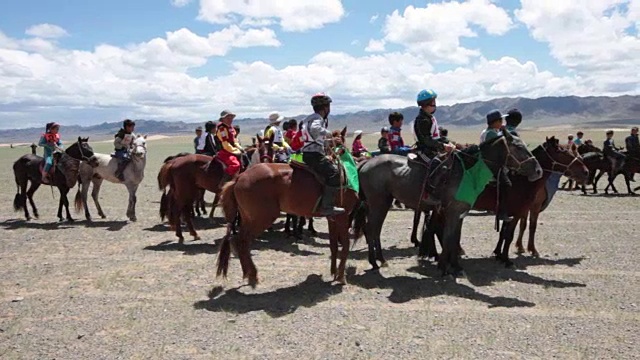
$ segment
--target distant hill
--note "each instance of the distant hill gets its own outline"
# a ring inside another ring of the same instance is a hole
[[[532,128],[559,125],[579,125],[583,127],[605,127],[640,125],[640,96],[600,97],[584,97],[568,96],[566,97],[545,97],[536,99],[522,98],[504,98],[438,107],[436,115],[439,123],[445,126],[470,127],[482,127],[485,123],[485,114],[493,109],[507,110],[516,107],[524,114],[523,127]],[[331,128],[347,125],[350,131],[360,129],[366,132],[373,132],[388,124],[386,118],[391,111],[399,111],[403,113],[408,124],[418,113],[418,107],[409,107],[401,109],[380,109],[335,115],[331,115]],[[156,135],[191,135],[198,124],[175,121],[136,120],[136,132]],[[70,139],[80,136],[90,136],[97,141],[111,138],[120,127],[121,122],[115,122],[89,126],[68,125],[63,128],[64,139]],[[0,131],[0,143],[19,143],[36,141],[43,129],[35,128]],[[255,133],[266,126],[266,119],[238,119],[234,122],[240,126],[243,133]],[[295,119],[303,119],[305,115],[297,115]]]

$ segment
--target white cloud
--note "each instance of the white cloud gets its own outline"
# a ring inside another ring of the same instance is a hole
[[[379,14],[377,14],[373,15],[370,19],[369,22],[372,24],[377,21],[378,17],[379,19]]]
[[[366,52],[384,52],[385,50],[385,44],[386,44],[385,40],[380,40],[370,39],[369,43],[365,49]]]
[[[516,17],[529,28],[534,39],[548,43],[553,57],[562,65],[591,78],[594,87],[612,90],[640,90],[640,39],[637,34],[640,17],[640,0],[586,0],[579,2],[566,1],[553,3],[542,1],[522,0],[521,8],[516,11]],[[635,26],[635,35],[629,30]]]
[[[191,3],[191,0],[171,0],[171,4],[176,7],[183,7]]]
[[[409,51],[426,56],[437,61],[444,61],[462,64],[467,63],[473,58],[481,55],[478,50],[464,48],[460,43],[461,37],[475,37],[479,35],[472,29],[472,25],[480,27],[490,35],[504,35],[512,26],[512,21],[506,10],[494,4],[488,0],[469,0],[462,2],[455,1],[440,3],[432,3],[423,8],[416,8],[409,5],[402,14],[397,10],[386,17],[384,28],[385,40],[389,43],[396,43],[405,46]]]
[[[200,0],[200,10],[198,18],[207,22],[223,24],[231,22],[235,15],[255,20],[262,19],[278,19],[283,31],[303,31],[322,28],[326,24],[339,21],[345,14],[341,0],[325,0],[321,1],[313,0],[245,0],[241,1],[233,0]]]
[[[34,36],[40,38],[58,38],[63,37],[69,35],[67,31],[63,28],[59,26],[46,23],[35,25],[28,28],[25,32],[28,35]]]

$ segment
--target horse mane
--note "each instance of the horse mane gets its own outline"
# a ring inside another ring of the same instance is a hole
[[[593,158],[598,157],[598,158],[602,156],[602,154],[597,152],[589,152],[581,155],[583,159],[589,159]]]
[[[169,156],[168,157],[164,159],[163,163],[166,163],[176,158],[177,158],[181,157],[186,156],[191,154],[187,152],[182,152],[175,155]]]

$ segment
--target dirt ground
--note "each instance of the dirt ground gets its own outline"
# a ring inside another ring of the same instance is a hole
[[[42,218],[27,223],[11,207],[15,189],[11,165],[26,149],[0,149],[1,184],[0,215],[0,359],[201,359],[225,356],[232,359],[497,358],[604,358],[637,359],[640,328],[640,298],[639,231],[640,199],[626,196],[585,196],[561,191],[542,215],[536,239],[541,258],[513,255],[517,269],[506,269],[490,257],[497,238],[491,217],[471,216],[465,220],[462,243],[468,255],[462,262],[468,277],[454,282],[441,278],[434,265],[418,263],[409,239],[412,213],[406,210],[392,210],[383,229],[383,244],[390,266],[379,273],[368,273],[365,241],[358,242],[350,255],[348,285],[343,287],[330,283],[326,219],[316,219],[319,236],[294,244],[276,229],[254,243],[253,252],[261,282],[255,290],[243,285],[239,262],[233,257],[228,281],[214,277],[218,244],[225,231],[219,215],[212,223],[205,219],[196,222],[203,240],[180,245],[157,216],[159,195],[155,179],[162,158],[190,148],[189,139],[150,141],[146,177],[138,192],[137,223],[126,222],[126,191],[122,185],[104,184],[101,197],[108,220],[56,223],[57,198],[48,187],[40,189],[35,197]],[[95,144],[95,150],[108,151],[108,144]]]

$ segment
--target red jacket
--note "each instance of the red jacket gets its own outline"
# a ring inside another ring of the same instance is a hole
[[[401,128],[391,127],[389,130],[388,139],[389,137],[389,144],[390,146],[392,151],[393,151],[399,147],[403,147],[404,146],[404,142],[401,135]]]
[[[296,151],[300,150],[303,146],[304,142],[302,138],[302,131],[297,131],[289,144],[292,150],[292,151]]]

